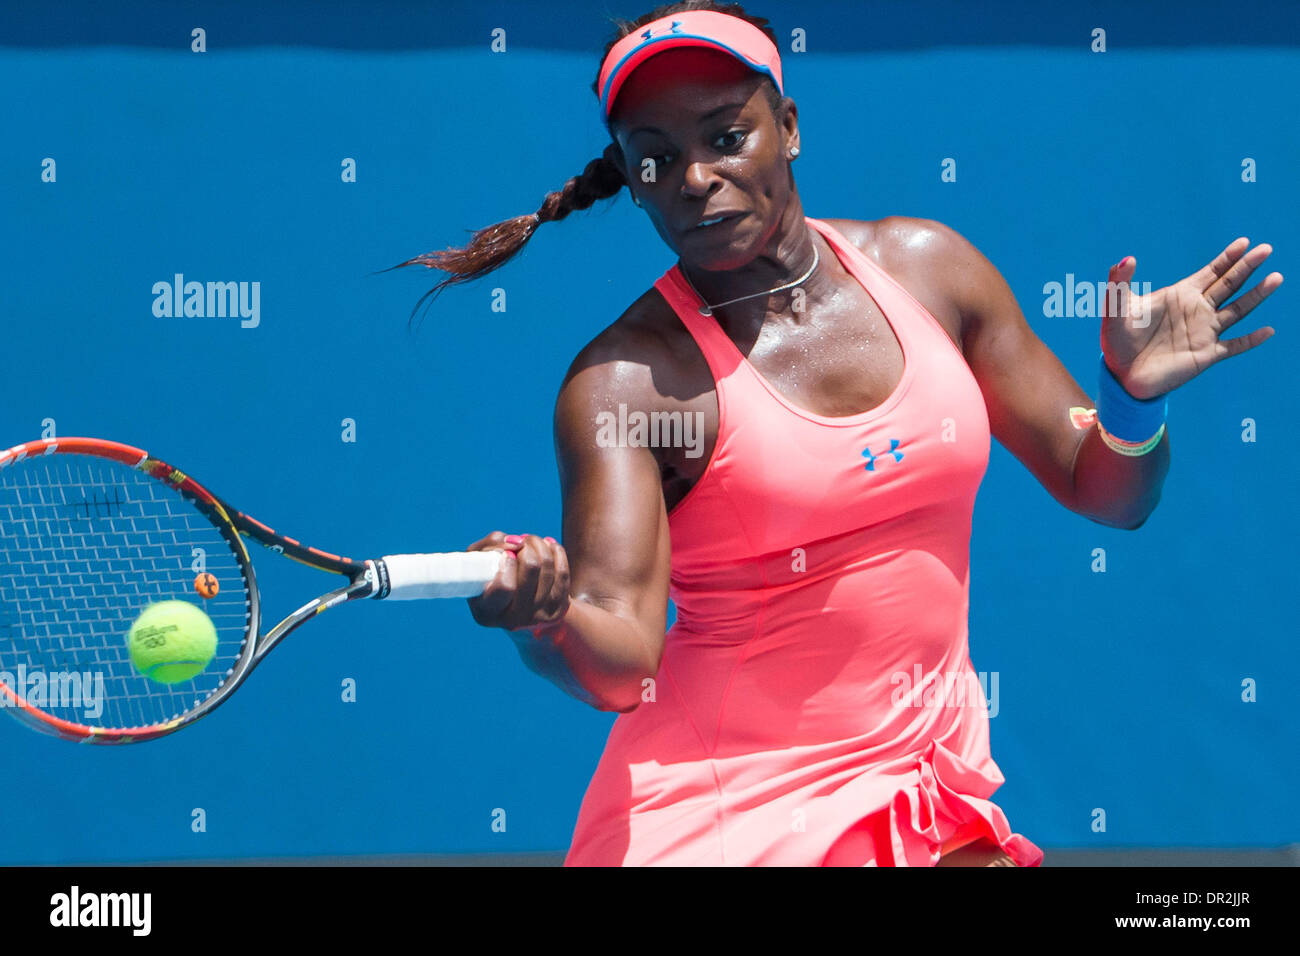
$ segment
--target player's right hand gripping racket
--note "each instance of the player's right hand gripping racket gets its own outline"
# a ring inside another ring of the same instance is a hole
[[[394,555],[361,562],[304,546],[227,505],[192,478],[138,448],[88,437],[32,441],[0,452],[0,707],[34,728],[77,743],[120,744],[154,739],[188,726],[223,703],[277,643],[306,620],[341,603],[367,597],[404,600],[477,596],[499,571],[503,551]],[[149,605],[166,600],[186,600],[205,610],[218,632],[216,654],[209,666],[190,681],[167,685],[140,674],[132,664],[126,640],[133,622]],[[244,536],[311,567],[344,576],[345,584],[303,605],[264,635],[261,631],[258,588]],[[196,592],[196,564],[216,581],[205,581],[208,599]]]

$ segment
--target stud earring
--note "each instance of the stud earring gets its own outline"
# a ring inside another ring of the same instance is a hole
[[[799,154],[799,147],[792,147],[789,152],[790,156],[793,158]]]

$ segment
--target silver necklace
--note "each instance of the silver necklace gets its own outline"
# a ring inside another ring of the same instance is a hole
[[[819,261],[819,252],[814,244],[814,260],[808,271],[799,279],[776,288],[740,297],[713,305],[703,304],[699,307],[699,313],[704,316],[712,316],[713,310],[730,304],[759,296],[772,294],[798,285],[806,281],[816,269]],[[703,302],[703,298],[690,281],[684,270],[679,270],[683,277],[699,299]]]

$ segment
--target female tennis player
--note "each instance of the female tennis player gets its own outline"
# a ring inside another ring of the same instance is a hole
[[[1005,779],[990,754],[986,699],[967,654],[968,558],[973,503],[996,436],[1065,508],[1112,528],[1139,529],[1156,506],[1170,461],[1165,395],[1212,366],[1261,344],[1274,330],[1218,339],[1282,283],[1277,272],[1225,306],[1272,250],[1240,238],[1194,275],[1142,297],[1127,290],[1137,262],[1127,255],[1108,272],[1116,288],[1103,317],[1095,403],[1030,329],[1000,272],[957,232],[935,221],[897,217],[866,221],[806,217],[792,171],[802,149],[795,102],[785,94],[775,33],[737,5],[690,2],[661,7],[627,25],[606,50],[594,87],[612,143],[535,213],[479,230],[467,246],[407,260],[451,273],[431,291],[487,273],[513,257],[538,227],[626,189],[679,260],[575,357],[554,409],[565,539],[493,532],[469,547],[505,549],[515,556],[470,608],[479,625],[509,630],[527,666],[598,709],[620,712],[581,807],[566,865],[1039,865],[1043,855],[989,798]],[[679,615],[665,635],[668,597]],[[637,412],[653,423],[637,432]]]

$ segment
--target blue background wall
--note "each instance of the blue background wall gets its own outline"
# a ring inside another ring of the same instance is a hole
[[[533,209],[605,146],[590,88],[612,13],[633,18],[644,8],[608,0],[551,10],[527,3],[316,5],[12,3],[0,11],[0,82],[6,108],[0,167],[1,446],[38,437],[47,418],[61,434],[105,436],[147,448],[189,470],[239,507],[314,545],[351,554],[458,549],[492,530],[559,535],[560,508],[550,425],[553,398],[571,357],[675,261],[626,196],[542,229],[521,258],[485,281],[446,291],[414,334],[406,316],[435,273],[373,273],[420,252],[460,243],[471,230]],[[788,92],[799,102],[803,149],[795,171],[807,214],[823,218],[930,217],[956,227],[1003,271],[1033,327],[1088,392],[1095,392],[1098,320],[1043,317],[1044,283],[1105,280],[1108,264],[1137,255],[1137,280],[1165,286],[1196,270],[1241,234],[1277,250],[1257,276],[1297,272],[1297,5],[1255,3],[1234,19],[1212,4],[1175,4],[1167,14],[1116,2],[1049,12],[1031,4],[753,4],[783,38],[806,29],[809,53],[783,52]],[[1173,468],[1156,515],[1137,533],[1110,530],[1064,511],[999,444],[977,502],[972,549],[971,646],[975,669],[1000,673],[1000,711],[992,722],[993,753],[1009,781],[996,796],[1015,828],[1042,846],[1277,845],[1296,841],[1296,630],[1290,607],[1295,515],[1294,277],[1230,335],[1273,324],[1275,339],[1208,372],[1170,397]],[[216,716],[169,740],[123,749],[76,747],[0,722],[9,785],[0,789],[0,863],[564,849],[611,721],[525,671],[504,633],[476,628],[463,602],[343,607],[293,636]],[[261,326],[244,330],[235,319],[155,319],[151,287],[179,272],[194,280],[261,282]],[[316,593],[319,575],[257,552],[269,621]],[[208,53],[190,53],[191,28],[206,28]],[[1107,29],[1109,52],[1089,52],[1092,28]],[[940,182],[942,158],[958,159],[958,182]],[[494,27],[507,30],[507,53],[488,51]],[[344,678],[358,681],[358,702],[339,701]],[[57,160],[58,183],[41,182],[43,158]],[[343,158],[356,158],[358,182],[340,181]],[[1091,551],[1107,550],[1108,573],[1091,572]],[[1258,703],[1240,701],[1244,679],[1258,681]],[[192,808],[207,811],[207,832],[190,831]],[[1258,162],[1258,182],[1242,183],[1243,158]],[[342,419],[357,421],[357,442],[340,441]],[[507,290],[508,312],[490,310],[495,287]],[[1242,442],[1242,419],[1257,421],[1258,442]],[[507,832],[491,831],[493,809],[507,810]],[[1107,810],[1106,833],[1089,828],[1096,807]]]

